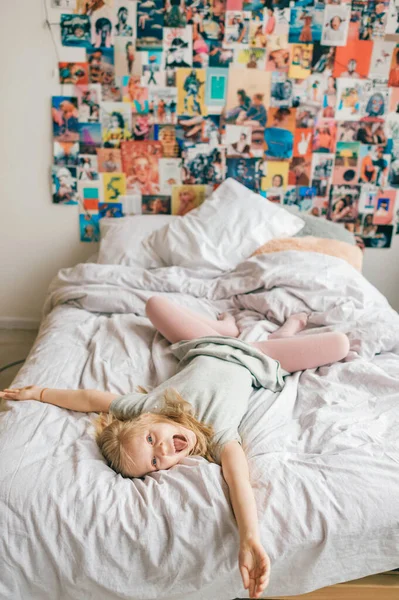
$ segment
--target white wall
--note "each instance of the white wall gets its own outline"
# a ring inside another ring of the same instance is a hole
[[[50,171],[52,148],[50,97],[61,92],[57,79],[57,58],[50,34],[45,24],[43,0],[15,0],[8,2],[0,0],[0,206],[0,328],[5,320],[21,320],[27,326],[40,320],[41,310],[49,283],[58,270],[84,261],[97,250],[98,244],[79,242],[78,206],[61,206],[52,204]],[[390,250],[366,250],[364,274],[387,298],[394,309],[399,310],[399,235]]]
[[[399,235],[394,235],[391,248],[387,249],[366,249],[365,252],[363,267],[363,274],[380,292],[384,294],[393,308],[399,312]]]
[[[64,206],[52,204],[50,169],[52,158],[51,96],[61,91],[56,78],[57,58],[48,28],[45,24],[45,14],[43,0],[15,0],[11,2],[0,1],[0,245],[0,319],[4,317],[39,320],[46,291],[51,280],[60,268],[70,266],[83,261],[96,251],[98,244],[79,242],[78,205]]]

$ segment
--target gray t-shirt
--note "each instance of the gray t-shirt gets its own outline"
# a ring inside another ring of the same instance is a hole
[[[236,440],[241,443],[238,427],[248,407],[248,402],[253,387],[263,387],[275,391],[280,391],[285,383],[283,377],[289,373],[280,367],[279,362],[265,355],[255,348],[236,338],[221,336],[209,336],[188,341],[181,341],[171,346],[172,353],[180,360],[176,374],[146,394],[135,392],[119,397],[112,401],[109,409],[118,419],[127,420],[145,412],[154,412],[162,407],[164,390],[172,387],[177,390],[182,397],[192,405],[195,416],[201,421],[213,425],[215,432],[214,440],[221,445],[213,457],[220,466],[220,453],[222,446],[229,441]]]

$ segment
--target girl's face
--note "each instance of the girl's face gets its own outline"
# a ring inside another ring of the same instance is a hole
[[[176,423],[152,422],[149,418],[148,423],[143,432],[133,436],[129,442],[127,449],[135,464],[133,477],[141,477],[155,471],[169,469],[178,463],[189,454],[197,442],[197,438],[194,432]]]

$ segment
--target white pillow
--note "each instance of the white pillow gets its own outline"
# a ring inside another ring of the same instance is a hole
[[[99,264],[117,264],[133,266],[138,266],[144,268],[155,268],[165,266],[160,260],[149,251],[142,246],[142,242],[149,234],[162,227],[181,217],[169,215],[137,215],[118,218],[106,218],[100,219],[100,225],[101,239],[97,262]]]
[[[180,219],[169,224],[154,232],[143,242],[143,246],[152,254],[158,257],[163,264],[168,266],[172,265],[195,268],[202,267],[222,271],[230,270],[247,258],[259,247],[274,238],[293,236],[304,227],[304,221],[296,215],[291,214],[280,206],[267,200],[244,186],[232,178],[227,178],[204,203]]]

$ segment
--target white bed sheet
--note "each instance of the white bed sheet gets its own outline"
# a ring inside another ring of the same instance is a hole
[[[49,288],[39,335],[26,362],[12,384],[16,386],[35,384],[61,388],[96,388],[125,394],[136,385],[153,386],[174,372],[176,360],[169,352],[167,342],[153,329],[144,312],[145,300],[153,294],[167,294],[170,299],[210,316],[230,308],[237,318],[242,339],[252,341],[263,338],[293,313],[304,310],[310,313],[310,328],[306,332],[338,330],[348,333],[352,348],[345,362],[290,375],[282,392],[254,391],[249,409],[240,426],[258,509],[262,542],[272,561],[272,575],[264,597],[305,593],[321,587],[399,567],[399,317],[384,298],[365,278],[341,259],[314,253],[282,252],[254,257],[218,278],[176,267],[147,271],[130,267],[89,263],[61,270]],[[118,600],[229,600],[247,597],[238,569],[238,532],[220,467],[199,458],[189,458],[169,471],[154,473],[143,481],[124,479],[107,467],[95,443],[91,415],[33,402],[3,402],[0,418],[0,599],[15,600]]]

